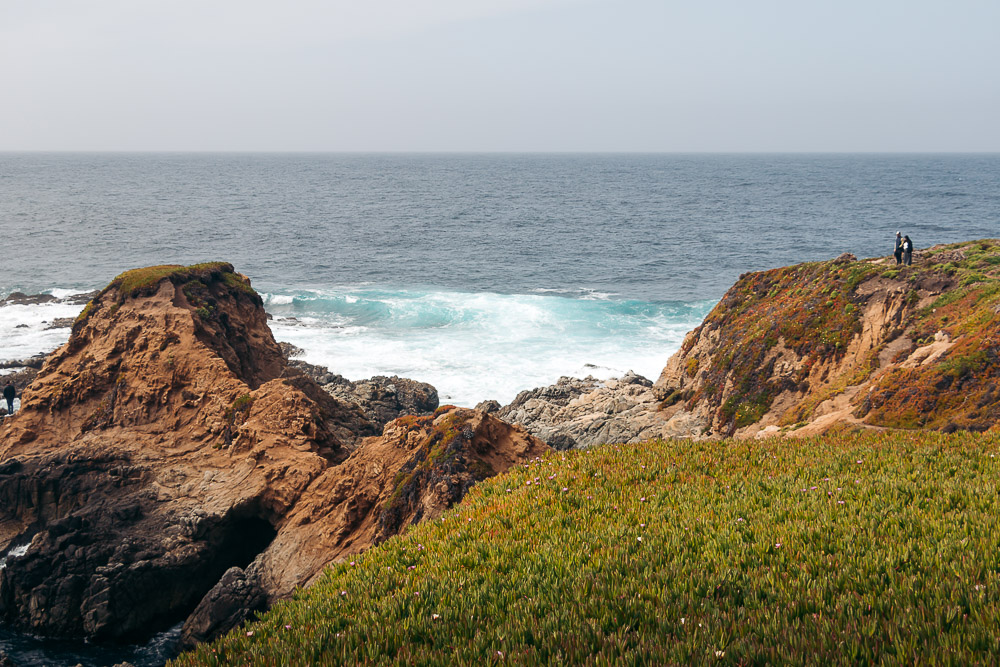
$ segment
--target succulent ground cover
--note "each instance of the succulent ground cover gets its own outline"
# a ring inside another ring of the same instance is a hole
[[[176,665],[409,664],[661,664],[717,662],[724,664],[833,663],[991,663],[1000,652],[1000,437],[995,433],[866,432],[799,440],[659,442],[551,454],[475,486],[459,507],[327,571],[317,584],[272,609],[262,619],[177,659]]]

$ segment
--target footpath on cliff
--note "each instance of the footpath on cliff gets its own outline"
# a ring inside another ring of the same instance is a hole
[[[484,413],[446,406],[395,420],[387,400],[359,404],[332,396],[288,361],[271,334],[259,295],[228,263],[154,267],[124,273],[93,298],[74,323],[69,341],[50,356],[21,396],[21,411],[0,423],[0,620],[38,635],[133,641],[185,619],[182,641],[187,646],[214,636],[314,579],[330,561],[356,554],[421,520],[433,518],[462,498],[474,483],[548,450],[541,441]],[[421,408],[436,407],[437,395],[417,383],[388,393]]]

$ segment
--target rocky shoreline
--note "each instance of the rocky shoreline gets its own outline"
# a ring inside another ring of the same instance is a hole
[[[350,557],[455,504],[474,483],[548,450],[674,438],[810,436],[834,429],[924,428],[980,431],[1000,428],[1000,301],[1000,242],[981,241],[922,250],[913,267],[895,268],[885,257],[859,261],[850,257],[744,275],[668,361],[656,382],[630,372],[614,380],[562,377],[555,384],[522,392],[508,405],[485,400],[471,410],[440,405],[437,389],[417,380],[383,376],[354,381],[297,358],[303,351],[274,341],[260,298],[228,264],[179,267],[114,283],[97,295],[74,325],[69,342],[51,355],[6,364],[27,387],[21,413],[0,423],[0,620],[38,634],[130,641],[182,618],[184,646],[216,636],[310,581],[331,561]]]
[[[377,378],[354,384],[317,367],[290,362],[271,334],[259,295],[227,263],[188,267],[159,267],[123,274],[91,301],[74,325],[69,342],[47,358],[22,396],[22,410],[0,425],[0,619],[18,629],[41,635],[133,642],[186,618],[182,639],[185,645],[213,637],[309,582],[332,560],[356,554],[419,521],[433,518],[461,499],[474,483],[548,449],[540,440],[485,413],[439,405],[433,386],[397,378]],[[327,391],[305,373],[317,375]]]

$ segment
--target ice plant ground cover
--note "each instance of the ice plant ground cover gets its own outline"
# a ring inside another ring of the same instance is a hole
[[[737,664],[895,662],[990,663],[1000,654],[1000,442],[997,434],[872,432],[799,440],[656,442],[553,454],[476,486],[459,507],[327,571],[316,585],[277,605],[261,619],[179,658],[176,665],[401,664],[655,664],[716,662]]]

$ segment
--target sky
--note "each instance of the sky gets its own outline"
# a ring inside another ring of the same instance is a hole
[[[1000,3],[996,0],[751,0],[30,0],[0,0],[0,151],[264,151],[777,152],[1000,152]]]

